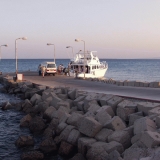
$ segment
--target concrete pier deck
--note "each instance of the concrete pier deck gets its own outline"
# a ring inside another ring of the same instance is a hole
[[[63,75],[49,76],[45,76],[44,79],[41,75],[40,77],[37,72],[33,72],[29,71],[31,72],[23,72],[22,74],[24,75],[24,79],[33,83],[54,87],[61,86],[65,86],[79,89],[80,90],[99,93],[111,94],[121,96],[137,98],[142,99],[151,100],[155,101],[160,102],[160,88],[139,87],[121,86],[114,85],[112,84],[108,84],[100,82],[96,82],[84,80],[77,79]]]

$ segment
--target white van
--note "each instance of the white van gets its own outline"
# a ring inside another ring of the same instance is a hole
[[[57,72],[57,67],[55,62],[46,62],[45,64],[46,70],[45,75],[52,75],[50,74],[55,75]]]

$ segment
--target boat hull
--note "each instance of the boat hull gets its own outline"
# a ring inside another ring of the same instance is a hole
[[[93,73],[85,73],[85,78],[99,78],[104,77],[106,72],[108,68],[104,68],[106,69],[97,69],[93,71],[91,72]],[[78,73],[77,77],[82,78],[84,78],[84,73],[82,72],[83,73]],[[70,76],[76,77],[76,74],[74,72],[70,72]]]

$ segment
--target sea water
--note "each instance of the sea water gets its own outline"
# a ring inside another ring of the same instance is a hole
[[[130,80],[145,81],[149,82],[154,81],[160,81],[160,59],[100,59],[100,61],[106,61],[108,64],[108,69],[105,75],[106,78],[111,78],[117,80]],[[38,65],[46,61],[54,61],[50,59],[18,59],[18,71],[26,71],[28,70],[33,71],[37,71],[38,67]],[[15,60],[13,59],[2,59],[0,62],[0,71],[7,73],[11,72],[15,72]],[[69,60],[70,59],[56,59],[56,62],[57,66],[61,64],[62,64],[66,67],[68,66]]]
[[[107,62],[109,67],[107,72],[106,73],[105,77],[108,78],[112,78],[116,80],[132,80],[149,81],[147,82],[154,81],[160,81],[160,60],[158,59],[128,59],[130,60],[124,59],[102,59],[102,61],[106,61]],[[15,142],[21,134],[22,135],[30,135],[32,136],[28,128],[19,128],[20,120],[25,114],[24,113],[19,111],[11,110],[4,111],[0,109],[0,159],[6,160],[10,160],[11,159],[16,160],[20,159],[20,155],[25,151],[25,148],[20,149],[15,146]],[[53,61],[50,59],[19,59],[18,62],[18,70],[21,71],[26,71],[28,70],[33,71],[37,71],[38,67],[39,64],[45,61]],[[0,62],[0,70],[4,73],[15,72],[15,60],[11,59],[2,59]],[[7,101],[12,101],[17,102],[20,100],[15,97],[10,95],[0,93],[0,103]],[[57,67],[60,63],[67,67],[68,63],[69,63],[69,59],[57,59],[56,61]],[[53,156],[49,157],[46,157],[46,159],[60,160],[62,158],[58,156]],[[39,139],[35,139],[36,145],[35,143],[35,147],[39,145]]]
[[[30,151],[35,149],[39,147],[39,145],[42,140],[42,136],[35,136],[32,134],[31,133],[28,128],[20,127],[20,120],[26,115],[25,113],[21,111],[17,111],[13,109],[6,110],[2,110],[0,107],[0,160],[20,160],[20,155],[24,152]],[[22,135],[29,135],[33,137],[35,142],[35,143],[34,147],[29,147],[17,148],[15,145],[16,140]],[[17,103],[21,101],[20,99],[12,95],[11,95],[0,93],[0,105],[3,103],[8,102],[13,103]],[[64,160],[63,158],[57,155],[47,155],[46,157],[45,155],[45,160]],[[1,84],[0,87],[2,87]]]

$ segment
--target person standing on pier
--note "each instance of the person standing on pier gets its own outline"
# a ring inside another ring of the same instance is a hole
[[[38,67],[39,77],[41,74],[41,64],[40,63]]]
[[[42,66],[41,69],[42,77],[44,78],[45,73],[46,69],[45,66]]]

